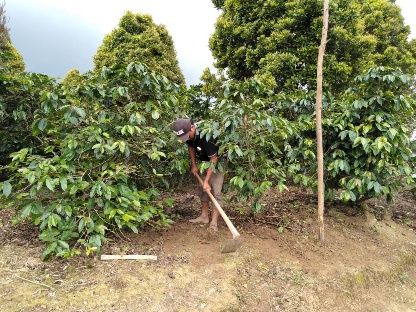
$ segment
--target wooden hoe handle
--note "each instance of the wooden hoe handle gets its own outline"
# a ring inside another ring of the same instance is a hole
[[[233,238],[238,238],[241,236],[240,235],[237,230],[234,226],[217,201],[210,191],[206,191],[206,192],[209,196],[217,209],[221,215],[228,227],[233,235]],[[197,174],[195,174],[195,175],[201,184],[202,188],[204,183],[200,176]]]

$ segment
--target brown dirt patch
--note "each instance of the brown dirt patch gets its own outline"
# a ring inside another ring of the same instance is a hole
[[[177,204],[171,211],[175,224],[169,228],[159,230],[149,229],[139,234],[121,233],[103,247],[103,254],[145,254],[157,256],[157,261],[142,261],[126,260],[102,261],[97,257],[80,257],[68,260],[41,261],[42,245],[37,239],[38,231],[28,224],[11,226],[11,212],[0,209],[0,311],[332,311],[416,311],[416,245],[415,222],[416,201],[412,193],[403,192],[391,206],[377,200],[369,202],[370,214],[364,214],[355,208],[340,206],[327,207],[325,218],[325,246],[319,246],[315,196],[293,188],[290,192],[276,193],[270,192],[264,200],[268,207],[264,213],[254,216],[247,215],[245,205],[225,208],[244,240],[243,247],[234,253],[224,254],[220,252],[225,240],[233,238],[224,222],[220,222],[218,235],[208,235],[207,226],[189,224],[188,220],[198,213],[199,201],[190,190],[175,195]]]

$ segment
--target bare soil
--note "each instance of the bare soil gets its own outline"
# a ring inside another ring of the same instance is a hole
[[[209,234],[206,226],[190,224],[188,220],[199,214],[199,200],[191,189],[174,195],[176,204],[170,212],[175,223],[167,229],[145,229],[138,235],[129,232],[117,233],[103,247],[102,254],[127,254],[156,255],[158,260],[118,260],[104,261],[97,255],[88,257],[84,255],[69,260],[57,259],[45,262],[40,259],[44,247],[38,238],[38,230],[27,224],[11,225],[11,211],[0,210],[0,311],[217,311],[395,311],[399,312],[416,311],[416,197],[410,192],[402,191],[391,205],[375,200],[368,203],[369,210],[363,212],[360,208],[337,205],[326,207],[325,220],[325,243],[322,247],[318,240],[316,201],[315,196],[297,189],[279,193],[271,192],[265,197],[266,211],[251,217],[245,204],[224,206],[244,241],[243,246],[234,253],[221,253],[222,245],[233,236],[221,219],[218,235]]]

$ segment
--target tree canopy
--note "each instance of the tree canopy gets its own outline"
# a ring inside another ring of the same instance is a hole
[[[213,1],[214,5],[224,11],[218,19],[215,31],[211,37],[209,44],[218,68],[227,70],[228,77],[240,80],[256,76],[269,83],[276,86],[278,90],[292,91],[302,89],[313,89],[316,84],[316,65],[322,21],[322,6],[318,0],[237,0]],[[328,40],[325,64],[325,90],[335,93],[345,92],[345,85],[352,83],[355,77],[371,67],[380,66],[398,67],[406,74],[414,74],[416,66],[414,43],[406,41],[411,31],[405,24],[399,8],[392,0],[371,0],[363,2],[359,0],[331,0]]]
[[[5,14],[5,8],[4,10],[5,4],[6,3],[0,3],[0,45],[1,47],[5,46],[7,42],[10,42],[9,30],[7,27],[7,18]]]
[[[185,79],[179,65],[176,53],[172,39],[164,25],[156,25],[150,15],[144,14],[134,14],[128,10],[120,20],[118,27],[105,37],[94,58],[95,70],[99,71],[104,66],[110,67],[116,64],[128,64],[133,62],[145,64],[154,71],[166,77],[171,81],[178,84],[185,84]]]
[[[16,73],[24,71],[25,65],[22,57],[17,50],[11,43],[10,35],[9,34],[9,30],[7,27],[7,20],[5,8],[5,3],[0,3],[0,72],[12,72]]]
[[[78,69],[74,68],[75,69],[71,69],[66,75],[62,81],[63,84],[66,85],[71,86],[75,86],[81,83],[82,81],[82,77]]]

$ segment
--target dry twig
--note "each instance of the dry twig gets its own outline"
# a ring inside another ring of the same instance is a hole
[[[36,281],[32,281],[22,277],[18,275],[14,275],[18,278],[27,282],[41,286],[45,287],[53,291],[55,291],[54,288],[53,288],[50,286]]]

